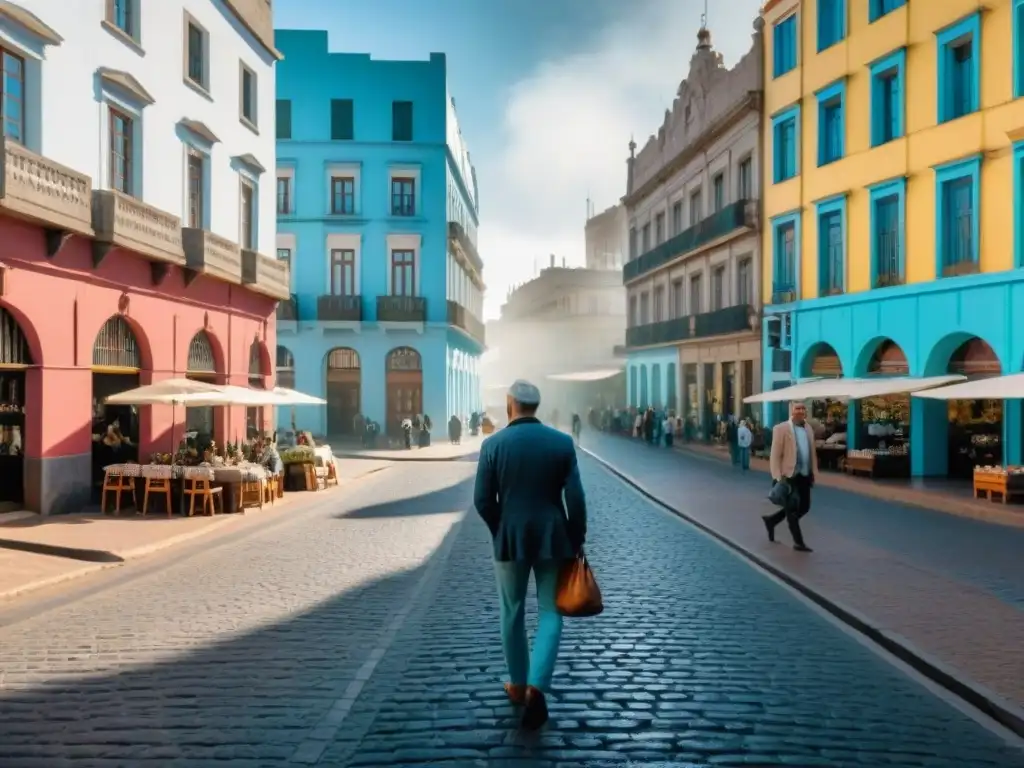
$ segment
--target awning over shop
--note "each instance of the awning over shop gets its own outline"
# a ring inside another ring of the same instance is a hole
[[[961,399],[966,400],[989,399],[1024,399],[1024,373],[1001,376],[997,376],[970,381],[914,393],[918,397],[941,400],[948,400]]]
[[[546,377],[550,380],[556,381],[579,382],[590,382],[607,380],[621,373],[623,369],[620,367],[560,374],[554,374]]]
[[[807,380],[785,388],[764,392],[744,398],[744,403],[769,403],[811,399],[845,399],[847,391],[858,382],[864,381],[861,379],[828,378]]]
[[[847,395],[848,399],[859,399],[899,394],[916,394],[933,388],[965,381],[965,377],[960,375],[943,375],[931,377],[903,377],[899,376],[891,377],[862,379],[848,390]]]

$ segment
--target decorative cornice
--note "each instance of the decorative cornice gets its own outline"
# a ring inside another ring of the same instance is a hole
[[[28,30],[49,45],[60,45],[63,41],[63,37],[34,14],[21,6],[8,0],[0,0],[0,16],[7,18]]]
[[[104,67],[97,68],[97,74],[102,81],[120,88],[132,94],[144,107],[155,103],[155,99],[150,94],[134,76],[127,72]]]
[[[235,162],[246,166],[260,174],[264,173],[266,170],[254,155],[250,153],[236,156],[232,158]]]
[[[210,144],[218,143],[220,140],[212,131],[212,130],[201,121],[189,119],[184,117],[178,122],[181,126]]]

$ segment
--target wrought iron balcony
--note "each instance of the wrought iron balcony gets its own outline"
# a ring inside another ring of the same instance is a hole
[[[626,334],[626,346],[631,348],[664,344],[735,333],[752,331],[752,319],[755,315],[752,307],[748,305],[737,305],[710,312],[677,318],[628,328]]]
[[[382,322],[410,322],[421,323],[426,322],[427,311],[426,306],[426,299],[422,297],[400,296],[377,296],[377,321]]]
[[[447,324],[460,328],[481,344],[485,346],[485,325],[478,319],[466,308],[454,301],[449,300],[447,303]]]
[[[276,317],[278,321],[296,322],[298,319],[298,306],[296,297],[292,295],[288,298],[280,301],[276,310]]]
[[[756,227],[754,206],[747,200],[739,200],[732,203],[671,238],[626,263],[623,269],[623,282],[627,283],[645,274],[662,267],[677,258],[740,229]]]
[[[786,304],[795,302],[797,297],[795,286],[789,284],[777,283],[773,287],[771,304]]]
[[[317,320],[324,322],[358,322],[363,320],[362,305],[362,296],[357,296],[320,295],[317,301]]]
[[[460,223],[453,221],[448,221],[448,235],[449,239],[456,247],[456,252],[461,252],[479,274],[482,274],[484,267],[482,260],[475,245],[473,244],[465,230]]]

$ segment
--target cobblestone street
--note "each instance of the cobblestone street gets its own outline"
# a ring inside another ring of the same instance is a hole
[[[595,619],[568,621],[548,729],[532,739],[514,732],[514,713],[502,695],[503,666],[497,631],[497,608],[485,529],[474,513],[458,523],[471,498],[472,462],[407,464],[379,473],[282,526],[188,556],[160,571],[121,583],[26,621],[5,626],[0,613],[0,764],[3,768],[79,766],[278,766],[290,762],[331,766],[445,765],[456,766],[740,765],[1024,768],[1024,753],[896,669],[837,626],[696,530],[649,504],[588,458],[581,462],[591,510],[590,555],[606,596],[606,613]]]

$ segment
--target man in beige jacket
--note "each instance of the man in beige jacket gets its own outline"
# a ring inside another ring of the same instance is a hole
[[[763,517],[769,540],[775,542],[775,527],[785,519],[792,535],[795,551],[812,552],[804,541],[799,521],[810,510],[811,490],[818,467],[814,433],[807,421],[807,410],[804,402],[793,402],[790,406],[790,419],[773,427],[770,461],[770,471],[774,483],[786,479],[792,490],[792,497],[785,507],[772,514]]]

